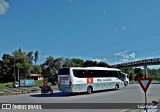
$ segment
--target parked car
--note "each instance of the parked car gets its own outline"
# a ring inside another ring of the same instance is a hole
[[[15,88],[19,87],[19,82],[14,82],[13,85],[13,87],[17,87]]]

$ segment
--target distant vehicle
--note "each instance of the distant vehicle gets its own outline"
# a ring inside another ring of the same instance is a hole
[[[19,82],[15,81],[17,82],[14,82],[13,86],[17,88],[18,87],[29,87],[34,86],[34,80],[32,79],[25,79],[23,80],[19,80]]]
[[[125,73],[122,72],[120,73],[124,75],[124,84],[126,87],[129,83],[129,75]]]
[[[84,68],[76,67],[71,67],[69,68],[63,68],[59,70],[58,75],[58,86],[60,91],[69,92],[78,92],[76,93],[83,92],[91,93],[94,91],[110,89],[114,89],[116,90],[120,88],[124,87],[124,82],[125,78],[124,74],[122,74],[121,70],[115,68],[99,67],[88,67]]]
[[[126,81],[126,87],[129,83],[129,75],[127,74],[125,74],[125,80],[123,81]]]
[[[17,88],[18,86],[19,88],[19,82],[15,82],[14,81],[13,86]]]

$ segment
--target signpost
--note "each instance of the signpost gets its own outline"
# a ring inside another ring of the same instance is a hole
[[[137,79],[140,85],[145,93],[145,108],[147,112],[147,106],[146,108],[147,104],[147,97],[146,93],[150,84],[152,80],[152,78],[139,78]]]

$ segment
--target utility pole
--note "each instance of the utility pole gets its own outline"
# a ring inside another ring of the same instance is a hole
[[[19,80],[19,66],[18,68],[18,82]]]
[[[16,81],[16,77],[15,70],[15,55],[14,57],[14,81]]]
[[[13,64],[14,69],[13,74],[13,78],[15,79],[13,79],[15,83],[16,79],[16,69],[15,65],[16,67],[15,62],[15,55],[12,55],[13,61],[14,61]]]

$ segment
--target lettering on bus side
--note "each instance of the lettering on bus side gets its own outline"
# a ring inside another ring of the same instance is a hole
[[[111,79],[97,79],[97,82],[101,82],[112,81]]]

